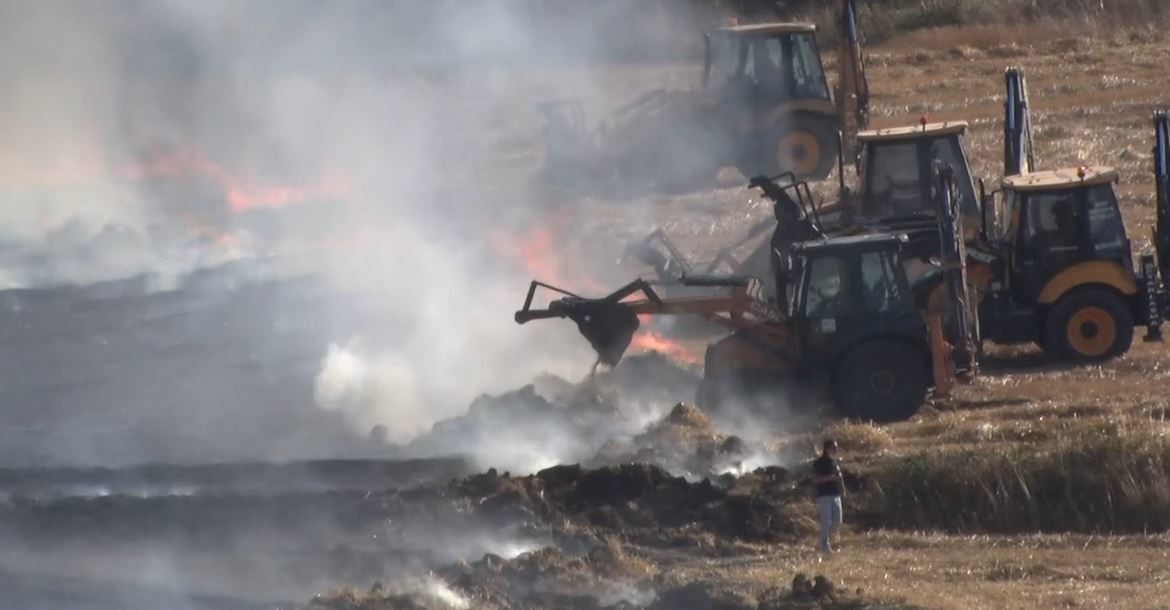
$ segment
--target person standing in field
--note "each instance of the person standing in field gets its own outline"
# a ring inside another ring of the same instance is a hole
[[[822,446],[822,454],[813,462],[811,483],[814,487],[819,518],[820,533],[818,550],[824,553],[833,553],[831,538],[842,523],[842,497],[844,490],[843,478],[837,458],[837,443],[831,439],[826,439]]]

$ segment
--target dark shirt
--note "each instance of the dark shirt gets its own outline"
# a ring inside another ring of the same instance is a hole
[[[814,484],[817,497],[828,496],[839,497],[842,493],[840,477],[840,468],[838,463],[833,457],[826,455],[822,455],[812,462],[813,478],[834,475],[838,477],[833,480]]]

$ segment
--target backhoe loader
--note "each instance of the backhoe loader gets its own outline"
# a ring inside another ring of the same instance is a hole
[[[958,207],[966,222],[965,239],[970,242],[976,239],[983,220],[982,208],[962,141],[969,124],[962,121],[931,124],[924,116],[918,125],[859,132],[857,136],[856,184],[846,184],[844,156],[838,157],[839,171],[838,198],[823,207],[814,203],[808,184],[791,171],[775,176],[754,176],[747,187],[758,190],[773,203],[774,215],[752,226],[740,240],[720,250],[708,263],[696,265],[687,260],[680,248],[659,229],[626,247],[628,255],[653,268],[660,279],[669,281],[683,268],[703,267],[709,271],[725,268],[736,273],[770,278],[769,268],[783,258],[776,251],[815,234],[836,236],[932,227],[936,221],[933,169],[939,163],[952,169]],[[1022,71],[1011,67],[1005,73],[1008,95],[1005,116],[1017,115],[1005,132],[1005,164],[1011,156],[1031,162],[1031,131],[1027,120]],[[938,247],[928,241],[920,245],[929,250]],[[772,239],[760,239],[770,231]],[[740,250],[747,250],[746,255],[736,256]]]
[[[700,90],[655,90],[616,110],[592,130],[588,128],[580,100],[554,100],[537,106],[545,119],[545,177],[555,185],[576,184],[670,188],[674,189],[705,177],[713,178],[719,167],[734,166],[747,176],[791,172],[803,179],[822,179],[830,174],[838,157],[838,132],[844,133],[846,150],[852,152],[853,135],[868,123],[868,86],[857,23],[855,0],[834,0],[841,43],[837,65],[839,71],[835,94],[830,91],[816,39],[816,26],[805,23],[730,24],[707,33]]]
[[[700,315],[726,328],[731,334],[708,347],[698,403],[711,409],[754,389],[786,382],[820,380],[827,383],[834,402],[844,415],[872,421],[894,421],[910,417],[921,407],[932,387],[935,397],[946,397],[957,382],[970,380],[977,372],[967,303],[962,216],[958,211],[954,174],[948,169],[939,168],[937,242],[942,246],[927,260],[909,254],[906,247],[912,236],[900,232],[814,239],[791,244],[785,266],[775,272],[785,298],[778,301],[764,298],[759,280],[746,276],[680,275],[678,282],[689,287],[712,289],[711,293],[677,297],[661,297],[650,282],[640,278],[602,298],[586,298],[533,280],[522,307],[514,316],[519,325],[537,319],[569,318],[598,353],[599,363],[616,366],[640,326],[639,316]],[[542,288],[562,295],[542,309],[532,307],[537,290]],[[930,269],[911,282],[909,270],[922,267]]]
[[[952,168],[958,206],[965,221],[964,240],[970,245],[979,242],[981,227],[986,223],[981,195],[977,194],[963,144],[967,122],[930,123],[925,117],[917,125],[858,133],[857,182],[851,187],[845,183],[844,156],[839,159],[840,169],[837,201],[821,207],[814,203],[807,184],[791,173],[775,177],[757,176],[750,181],[749,188],[758,188],[774,205],[774,218],[765,219],[750,229],[744,239],[720,251],[706,269],[726,268],[733,272],[760,277],[771,277],[770,267],[782,263],[785,247],[814,235],[844,235],[907,230],[919,236],[910,247],[927,253],[939,248],[929,233],[913,229],[933,226],[936,221],[932,172],[937,163]],[[1010,66],[1005,72],[1004,139],[1005,176],[1031,171],[1035,164],[1025,78],[1021,69]],[[653,268],[660,279],[668,283],[677,277],[678,270],[694,266],[683,257],[681,249],[659,230],[628,248],[627,253]],[[969,251],[975,289],[987,283],[994,254],[980,248]],[[736,257],[737,251],[754,245],[746,256]],[[769,295],[774,288],[771,282],[764,282]],[[771,229],[771,239],[758,239]]]
[[[1107,167],[1081,167],[1026,173],[1004,178],[1001,189],[986,198],[985,246],[995,255],[992,278],[980,307],[980,323],[985,338],[1004,344],[1034,342],[1058,357],[1077,362],[1098,362],[1127,352],[1132,343],[1135,325],[1146,325],[1146,340],[1161,340],[1161,325],[1170,311],[1170,170],[1167,159],[1170,136],[1170,121],[1164,111],[1154,115],[1154,172],[1156,183],[1156,220],[1153,237],[1154,252],[1142,254],[1135,269],[1131,245],[1112,186],[1120,179],[1117,171]]]

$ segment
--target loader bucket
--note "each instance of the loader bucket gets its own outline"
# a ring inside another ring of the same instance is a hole
[[[609,366],[616,366],[623,356],[640,324],[638,317],[629,307],[620,303],[606,302],[598,302],[574,312],[569,316],[577,325],[579,331],[589,342],[598,356],[600,362]]]

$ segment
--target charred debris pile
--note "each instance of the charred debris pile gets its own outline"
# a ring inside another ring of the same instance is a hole
[[[483,466],[532,472],[557,463],[578,463],[590,467],[623,462],[651,462],[691,478],[705,476],[732,465],[739,454],[747,453],[747,446],[739,439],[720,433],[700,410],[690,406],[699,384],[699,376],[656,353],[628,357],[615,369],[595,373],[577,384],[552,376],[543,376],[527,387],[496,396],[484,395],[472,402],[466,414],[436,423],[431,431],[402,449],[406,455],[417,456],[449,455],[453,448],[472,453],[473,461]],[[515,459],[519,447],[531,453],[531,459]]]
[[[669,577],[656,574],[644,564],[632,566],[634,572],[622,572],[623,580],[613,580],[608,574],[614,569],[626,570],[632,567],[613,563],[631,560],[607,549],[581,558],[550,550],[532,553],[512,561],[489,557],[476,563],[457,566],[444,575],[452,581],[452,586],[434,576],[424,586],[388,587],[379,581],[368,591],[338,590],[317,597],[302,610],[446,610],[475,608],[489,610],[519,608],[538,610],[785,610],[793,609],[886,610],[908,609],[913,607],[900,603],[870,599],[862,589],[845,590],[827,576],[795,574],[790,586],[778,586],[751,593],[704,581],[678,583]]]

